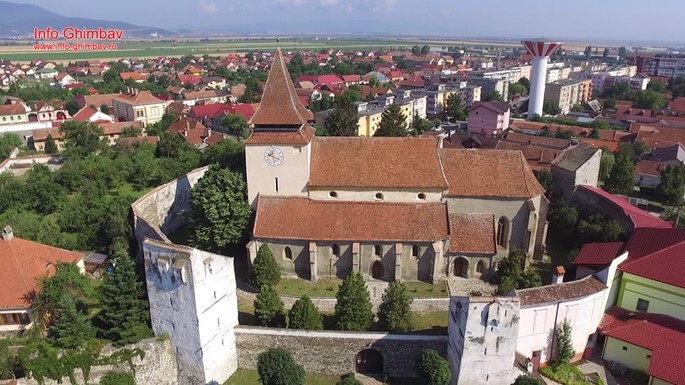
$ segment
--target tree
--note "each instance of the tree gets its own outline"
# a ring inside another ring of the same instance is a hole
[[[28,202],[35,211],[42,215],[48,215],[57,211],[66,197],[67,193],[65,189],[54,182],[53,175],[49,168],[45,165],[35,164],[31,169],[26,180],[26,185],[31,187],[31,194]]]
[[[407,119],[406,115],[401,110],[398,104],[390,104],[381,115],[381,121],[379,127],[373,136],[380,137],[402,137],[408,135],[406,119]]]
[[[369,294],[363,278],[361,274],[352,271],[342,282],[336,295],[335,316],[339,330],[348,331],[362,331],[368,329],[373,320],[373,312]]]
[[[573,347],[571,331],[571,327],[568,320],[564,319],[561,326],[555,330],[555,335],[556,339],[555,344],[555,360],[556,364],[568,364],[575,355]]]
[[[600,133],[598,129],[596,128],[591,129],[590,138],[597,139],[601,138],[600,137]]]
[[[497,268],[497,276],[499,280],[499,284],[497,290],[498,294],[506,294],[514,290],[538,286],[542,284],[539,274],[531,269],[523,270],[525,262],[525,257],[519,249],[512,249],[507,257],[506,257],[499,262]]]
[[[55,264],[55,274],[51,277],[41,277],[38,281],[39,291],[30,298],[31,302],[33,320],[40,326],[46,328],[52,325],[58,311],[61,299],[64,297],[69,297],[78,301],[78,305],[84,307],[84,299],[92,294],[92,289],[88,280],[85,276],[81,274],[78,268],[75,264],[61,263]]]
[[[251,212],[246,195],[246,186],[242,175],[233,172],[218,165],[211,165],[190,191],[190,208],[188,216],[188,221],[191,231],[190,239],[192,246],[214,252],[222,252],[228,245],[238,243],[244,236],[250,220]]]
[[[486,94],[486,101],[492,101],[505,102],[504,98],[500,92],[496,90],[492,90],[487,96]]]
[[[381,82],[379,80],[377,76],[374,75],[370,77],[369,82],[369,86],[372,87],[379,87],[381,86]]]
[[[607,59],[609,55],[609,49],[608,47],[604,49],[603,54],[603,59]]]
[[[333,101],[334,108],[333,112],[326,119],[324,126],[326,133],[330,136],[358,136],[358,119],[357,110],[354,104],[354,96],[350,93],[344,92]]]
[[[414,114],[412,121],[412,128],[411,132],[413,136],[419,136],[423,133],[429,131],[434,127],[434,123],[426,119],[421,118],[418,114]]]
[[[278,283],[281,277],[281,270],[272,253],[268,246],[266,244],[262,244],[258,251],[252,267],[252,283],[261,288],[263,286],[272,286]]]
[[[138,137],[142,135],[142,130],[138,128],[131,126],[130,126],[123,128],[121,136],[125,138],[127,138]]]
[[[616,107],[616,99],[614,98],[609,98],[605,99],[603,106],[604,109],[615,109]]]
[[[381,326],[385,330],[392,332],[406,332],[412,330],[414,325],[411,309],[412,299],[408,293],[406,285],[396,281],[389,284],[382,296],[382,302],[379,307],[378,316]]]
[[[454,121],[463,121],[467,119],[467,114],[465,106],[462,104],[461,97],[456,94],[452,94],[448,96],[445,107],[445,113],[448,118]]]
[[[634,107],[639,108],[658,110],[665,107],[667,103],[661,94],[650,89],[642,91],[638,91],[633,99],[633,103]]]
[[[294,303],[288,314],[288,323],[289,328],[294,329],[319,330],[323,330],[323,315],[318,310],[309,297],[305,294]]]
[[[230,132],[239,137],[242,137],[243,133],[248,127],[247,123],[243,116],[238,114],[228,114],[223,117],[220,125],[225,128],[229,129]]]
[[[76,154],[80,156],[84,156],[92,153],[96,153],[106,148],[108,144],[100,138],[104,135],[101,127],[90,122],[70,121],[66,121],[60,126],[60,130],[64,133],[65,147],[69,150],[69,154]]]
[[[603,151],[601,157],[600,163],[599,178],[600,181],[605,181],[608,177],[614,165],[615,161],[614,154],[608,151]]]
[[[524,86],[518,83],[514,83],[509,86],[509,97],[511,98],[515,95],[525,96],[528,92],[527,88]]]
[[[14,148],[21,147],[22,142],[19,136],[15,133],[6,133],[1,135],[0,136],[0,161],[2,161],[9,157],[10,153]]]
[[[618,56],[621,58],[625,58],[627,51],[626,47],[623,46],[618,49]]]
[[[293,359],[291,353],[286,350],[279,348],[272,348],[258,355],[257,370],[261,385],[304,385],[305,372],[302,366],[296,364]]]
[[[51,134],[48,134],[48,136],[46,139],[44,150],[46,154],[56,154],[58,151],[58,149],[54,139]]]
[[[432,349],[423,349],[417,359],[416,365],[418,370],[426,385],[447,385],[451,378],[451,372],[447,360],[440,356],[438,352]]]
[[[109,114],[109,108],[107,104],[102,104],[100,107],[100,111],[105,114]]]
[[[104,335],[118,345],[123,345],[137,342],[152,335],[149,325],[149,306],[145,297],[145,288],[136,274],[134,260],[128,255],[124,245],[118,245],[113,249],[111,267],[105,274],[100,291],[100,305],[101,309],[100,318],[107,327],[102,330]]]
[[[279,295],[273,287],[268,285],[262,285],[254,301],[254,309],[255,315],[262,326],[279,326],[283,325],[285,313],[284,312],[284,305]]]
[[[681,164],[669,165],[660,171],[660,183],[658,186],[658,190],[659,194],[667,205],[676,206],[681,206],[684,204],[685,188],[685,165]]]
[[[227,138],[218,143],[206,148],[202,152],[202,164],[205,165],[216,163],[231,170],[231,171],[245,175],[245,148],[244,144],[238,141]]]
[[[422,56],[423,56],[427,55],[430,51],[430,47],[426,44],[427,45],[422,46],[420,52]]]
[[[101,385],[136,385],[135,378],[131,373],[118,371],[109,371],[102,377],[99,383]]]
[[[525,87],[528,92],[529,92],[530,88],[530,81],[529,79],[525,77],[521,77],[517,82],[519,84]]]
[[[520,375],[516,378],[515,382],[511,385],[544,385],[544,382],[534,377],[527,375]]]
[[[543,111],[545,114],[552,115],[559,115],[561,112],[561,110],[557,104],[555,104],[552,100],[548,100],[543,103]]]
[[[343,376],[342,376],[341,380],[336,383],[336,385],[363,385],[360,381],[356,379],[354,373],[349,373]]]
[[[412,54],[417,57],[421,55],[421,47],[417,46],[419,45],[414,45],[411,49]]]
[[[583,112],[586,110],[582,107],[584,106],[580,103],[576,103],[578,104],[574,104],[571,109],[572,112]]]
[[[67,101],[64,105],[64,109],[66,110],[69,115],[73,117],[81,108],[78,103],[78,102],[72,99],[72,100]]]
[[[48,330],[48,335],[51,341],[61,348],[68,349],[76,349],[84,346],[86,342],[94,338],[96,333],[94,328],[85,315],[77,309],[76,303],[72,297],[68,295],[64,295],[58,302],[55,320]]]
[[[667,92],[667,89],[666,84],[660,81],[655,80],[651,80],[647,85],[646,89],[649,90],[659,93],[663,93]]]
[[[609,176],[605,182],[604,187],[609,193],[627,195],[634,189],[634,167],[631,155],[619,152],[615,157],[615,163],[611,170]],[[631,149],[630,154],[634,153]]]

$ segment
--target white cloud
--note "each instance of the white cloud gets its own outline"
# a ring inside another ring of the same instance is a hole
[[[365,0],[364,3],[372,6],[371,10],[374,12],[386,12],[392,10],[397,4],[398,0],[372,0],[374,1]]]
[[[280,4],[288,6],[301,6],[304,4],[305,0],[275,0],[274,3],[275,4]]]
[[[329,5],[333,5],[338,4],[338,0],[321,0],[321,5],[325,6]]]
[[[205,0],[198,0],[201,12],[208,15],[212,15],[216,13],[217,9],[216,4],[213,2],[208,2]]]

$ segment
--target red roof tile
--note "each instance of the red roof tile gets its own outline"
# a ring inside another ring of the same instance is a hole
[[[630,239],[626,245],[626,249],[629,253],[629,260],[637,259],[682,242],[685,242],[685,229],[673,228],[637,228],[632,234]]]
[[[685,242],[682,242],[636,259],[633,257],[621,264],[620,269],[621,271],[678,287],[685,288]]]
[[[617,257],[623,253],[625,245],[625,242],[611,242],[607,243],[585,243],[576,256],[575,260],[573,262],[574,265],[600,265],[598,266],[608,265]]]
[[[91,117],[98,112],[98,111],[94,109],[89,106],[85,106],[75,114],[72,118],[73,120],[78,121],[83,121],[81,122],[89,121],[90,117]]]
[[[685,371],[683,367],[685,360],[685,321],[666,315],[659,314],[631,312],[622,308],[612,307],[605,314],[599,327],[600,332],[605,335],[652,351],[647,374],[672,384],[685,385]]]
[[[562,300],[577,299],[591,295],[606,289],[604,284],[591,275],[579,280],[537,287],[526,289],[516,290],[515,293],[521,300],[521,306],[527,306],[564,301]]]
[[[443,174],[438,153],[438,140],[433,137],[410,138],[338,137],[316,137],[312,144],[311,169],[309,187],[359,187],[399,189],[403,188],[418,189],[432,189],[441,190],[448,186]]]
[[[252,130],[249,138],[243,142],[247,145],[254,144],[284,144],[305,145],[310,143],[314,137],[315,129],[308,124],[303,124],[298,131],[284,131],[280,132],[268,131],[258,131]]]
[[[11,241],[0,240],[0,262],[2,262],[0,269],[0,308],[25,308],[31,306],[24,301],[24,296],[37,288],[36,278],[54,274],[54,265],[60,262],[74,263],[79,261],[84,257],[83,253],[74,252],[14,237]]]
[[[151,91],[140,91],[134,94],[122,94],[112,99],[114,100],[135,106],[153,104],[163,104],[164,102],[152,95]]]
[[[587,185],[579,185],[578,189],[584,189],[598,196],[607,202],[613,205],[617,208],[623,211],[624,215],[630,219],[635,229],[645,227],[652,227],[671,228],[672,224],[648,213],[630,204],[627,198],[614,195],[595,187]]]
[[[662,169],[663,170],[669,165],[664,163],[654,161],[646,160],[642,160],[637,163],[635,167],[634,172],[636,174],[650,175],[651,176],[660,177]]]
[[[494,214],[457,214],[449,216],[450,234],[450,245],[449,252],[454,253],[479,254],[496,254],[496,249],[494,223]]]
[[[317,241],[368,241],[429,242],[444,239],[448,236],[447,209],[445,203],[407,203],[361,202],[326,200],[314,200],[304,197],[288,197],[258,196],[253,235],[257,238],[268,239],[292,239]]]

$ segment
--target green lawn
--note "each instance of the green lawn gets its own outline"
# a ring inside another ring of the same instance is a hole
[[[238,369],[224,385],[260,385],[258,374],[256,370]],[[340,380],[340,376],[307,374],[305,380],[305,385],[335,385]]]
[[[124,182],[116,189],[117,193],[121,196],[131,198],[129,199],[137,200],[151,190],[151,188],[147,188],[139,190],[130,183]]]
[[[442,298],[447,297],[447,286],[445,281],[441,281],[434,285],[429,283],[421,282],[404,282],[410,294],[413,298]]]
[[[438,335],[447,335],[448,315],[448,311],[442,312],[415,312],[413,313],[415,325],[412,333]]]
[[[324,298],[332,298],[336,296],[341,280],[336,278],[329,278],[321,279],[316,282],[312,282],[298,278],[282,278],[276,286],[276,290],[282,295],[286,296],[299,297],[306,293],[311,298],[317,297]],[[447,296],[447,288],[445,282],[441,282],[435,285],[423,282],[407,282],[405,283],[412,298],[443,298]]]

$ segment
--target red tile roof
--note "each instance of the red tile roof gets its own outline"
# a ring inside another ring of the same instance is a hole
[[[607,288],[604,284],[593,276],[588,276],[579,280],[519,290],[515,291],[516,296],[520,297],[522,307],[547,303],[552,303],[579,298],[586,297],[599,292]]]
[[[24,107],[20,104],[11,104],[7,105],[0,105],[0,115],[18,115],[26,113],[26,111]]]
[[[37,288],[37,278],[54,274],[54,265],[60,262],[74,263],[79,261],[84,257],[83,253],[74,252],[14,237],[9,242],[0,238],[0,293],[0,308],[25,308],[31,306],[24,300],[24,296]]]
[[[75,114],[72,118],[72,119],[76,121],[80,121],[84,122],[89,120],[92,116],[98,112],[98,111],[94,109],[89,106],[85,106]]]
[[[201,76],[196,75],[192,75],[178,74],[177,77],[180,83],[183,84],[188,84],[195,85],[200,84],[202,80]]]
[[[305,145],[310,143],[314,137],[315,129],[308,124],[303,124],[298,131],[283,131],[279,132],[269,131],[258,131],[252,130],[249,138],[243,142],[247,145],[256,144],[284,144]]]
[[[585,243],[576,256],[575,260],[573,262],[574,265],[584,265],[601,266],[608,265],[617,257],[622,254],[625,248],[625,242],[611,242],[607,243]]]
[[[316,82],[320,85],[336,84],[343,83],[345,82],[339,77],[335,75],[322,75],[317,78],[316,77]]]
[[[175,133],[188,142],[194,145],[207,144],[214,144],[222,140],[223,136],[216,132],[212,133],[209,129],[200,122],[195,119],[188,117],[180,117],[169,126],[169,132]]]
[[[678,287],[685,288],[685,243],[682,242],[639,258],[631,258],[620,265],[620,270],[624,272]]]
[[[511,142],[524,144],[528,144],[546,148],[558,150],[562,150],[571,146],[571,141],[569,140],[547,137],[532,135],[521,134],[513,132],[509,132],[504,140]]]
[[[634,172],[636,174],[650,175],[651,176],[660,177],[662,169],[663,170],[669,165],[664,163],[654,161],[646,160],[642,160],[637,163],[635,167]]]
[[[600,332],[605,335],[652,351],[647,374],[672,384],[685,385],[685,371],[683,367],[685,360],[685,321],[666,315],[649,313],[633,312],[617,307],[611,307],[605,314],[599,327]]]
[[[281,126],[285,125],[298,126],[306,124],[310,116],[309,112],[300,102],[289,74],[280,49],[277,49],[275,53],[273,63],[267,79],[260,105],[251,119],[250,123],[256,126]]]
[[[376,138],[372,137],[316,137],[312,144],[311,169],[309,187],[356,187],[402,189],[400,188],[442,190],[448,186],[443,174],[438,153],[438,140],[433,137]]]
[[[672,223],[665,221],[642,210],[630,204],[627,198],[614,195],[596,187],[585,185],[579,185],[578,188],[591,192],[617,208],[623,211],[624,215],[630,219],[635,229],[645,227],[655,227],[668,228],[672,227]]]
[[[626,249],[629,253],[629,260],[637,259],[685,241],[685,229],[673,228],[637,228],[632,234],[630,239],[626,245]]]
[[[450,234],[450,243],[449,252],[454,253],[479,254],[487,254],[491,255],[496,253],[494,218],[494,214],[455,214],[449,216]]]
[[[447,208],[445,203],[407,203],[361,202],[326,200],[314,200],[304,197],[288,197],[258,196],[253,234],[256,238],[267,239],[290,239],[320,241],[370,241],[429,242],[444,239],[448,236]]]
[[[135,94],[122,94],[112,99],[120,102],[136,106],[142,105],[155,104],[163,104],[164,102],[152,95],[151,91],[140,91]]]
[[[38,129],[33,131],[33,138],[34,142],[41,142],[46,140],[49,135],[54,139],[62,139],[64,136],[63,132],[58,128],[46,128],[44,129]]]
[[[532,198],[544,193],[544,189],[537,180],[524,157],[520,151],[496,150],[451,149],[440,150],[443,168],[449,184],[447,196],[456,197],[472,196],[481,197]]]

